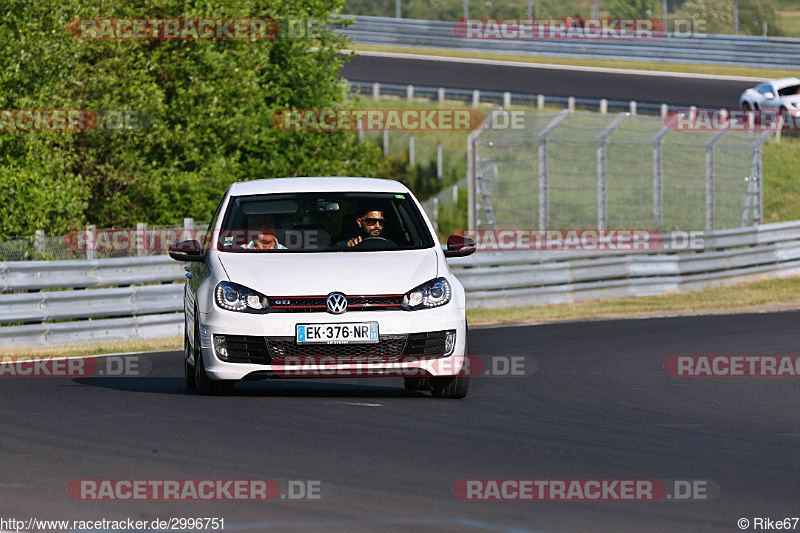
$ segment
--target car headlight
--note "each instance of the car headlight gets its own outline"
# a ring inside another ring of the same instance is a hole
[[[444,278],[440,277],[424,283],[405,294],[403,300],[403,307],[408,310],[415,310],[432,308],[444,305],[450,301],[452,292],[449,282]]]
[[[260,314],[266,313],[269,309],[269,303],[267,297],[256,291],[235,283],[222,281],[218,284],[215,290],[215,301],[220,308],[231,311]]]

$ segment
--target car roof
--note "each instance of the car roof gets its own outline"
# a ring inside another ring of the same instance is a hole
[[[785,77],[787,78],[782,78],[769,81],[775,88],[780,89],[790,86],[795,85],[800,85],[800,78],[794,77]]]
[[[292,177],[290,178],[274,178],[232,183],[230,190],[231,196],[241,196],[259,194],[288,193],[317,192],[372,192],[405,193],[411,192],[402,184],[394,180],[357,177]]]

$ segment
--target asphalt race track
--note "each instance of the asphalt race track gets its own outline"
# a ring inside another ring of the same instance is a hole
[[[744,90],[755,85],[754,81],[740,81],[654,75],[645,75],[553,69],[542,67],[524,67],[489,64],[476,64],[390,57],[357,56],[339,71],[344,78],[360,81],[499,91],[618,100],[633,100],[682,106],[738,108],[738,98]]]
[[[83,520],[132,518],[223,517],[226,531],[427,531],[554,532],[558,531],[733,532],[740,517],[798,517],[800,489],[800,384],[796,378],[673,378],[661,367],[669,355],[797,355],[800,341],[797,312],[765,314],[608,321],[478,329],[470,331],[470,348],[475,355],[524,355],[530,376],[475,378],[466,400],[436,400],[423,393],[405,392],[398,378],[382,379],[253,382],[240,385],[232,397],[200,397],[184,389],[180,353],[143,354],[150,372],[140,377],[109,378],[3,377],[0,389],[4,410],[0,425],[0,517]],[[719,496],[711,501],[600,502],[473,502],[457,500],[451,489],[459,479],[665,479],[710,480],[719,485]],[[229,502],[88,502],[71,500],[65,489],[72,479],[261,479],[321,481],[323,498],[315,501]]]

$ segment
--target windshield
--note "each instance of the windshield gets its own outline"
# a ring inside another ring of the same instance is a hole
[[[231,198],[224,218],[217,249],[224,252],[250,253],[380,251],[428,248],[434,246],[434,241],[414,201],[406,194],[380,193],[333,193],[328,192],[237,196]]]
[[[779,90],[778,92],[779,96],[787,96],[791,95],[800,94],[800,85],[791,85]]]

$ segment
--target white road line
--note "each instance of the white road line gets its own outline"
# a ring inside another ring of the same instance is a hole
[[[329,404],[335,404],[352,405],[361,406],[378,407],[382,407],[382,404],[374,403],[357,402],[335,401],[323,402]]]
[[[373,57],[380,57],[461,63],[506,66],[516,67],[603,73],[616,74],[624,74],[657,77],[669,77],[729,81],[740,81],[761,82],[766,78],[689,73],[669,72],[613,68],[546,64],[515,61],[439,56],[390,52],[362,51],[352,50],[358,55]],[[342,53],[350,54],[351,50],[342,50]]]

